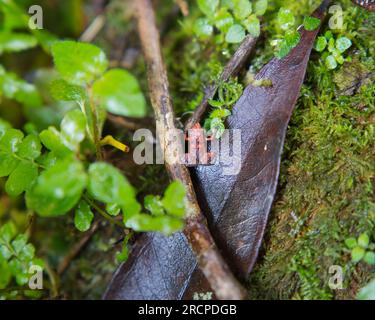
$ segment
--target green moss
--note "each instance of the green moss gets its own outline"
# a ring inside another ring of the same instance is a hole
[[[307,78],[302,89],[301,95],[291,120],[284,149],[278,193],[272,212],[263,254],[250,279],[253,290],[250,296],[261,298],[308,299],[355,298],[356,292],[370,280],[372,273],[370,267],[363,262],[356,264],[351,261],[350,255],[345,245],[345,238],[356,237],[363,232],[374,235],[375,219],[374,203],[372,201],[373,187],[371,179],[373,174],[374,164],[372,152],[374,147],[374,130],[373,126],[375,99],[374,94],[375,86],[372,81],[362,81],[374,74],[373,53],[368,36],[370,31],[374,32],[373,22],[369,15],[351,6],[345,12],[346,30],[342,33],[354,40],[354,45],[349,54],[356,57],[350,65],[346,65],[333,72],[326,69],[321,60],[319,54],[313,53],[308,69]],[[332,265],[342,266],[344,273],[344,290],[333,290],[328,287],[329,269]],[[352,78],[345,74],[349,67],[356,70],[368,70]],[[355,88],[347,95],[343,95],[342,89],[351,85]]]

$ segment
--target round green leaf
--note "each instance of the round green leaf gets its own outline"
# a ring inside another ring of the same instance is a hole
[[[238,43],[242,42],[246,35],[245,36],[245,31],[243,27],[240,25],[236,24],[232,26],[231,26],[226,35],[226,39],[225,37],[226,42],[231,43]]]
[[[71,150],[77,150],[79,146],[80,142],[84,141],[86,129],[86,118],[80,110],[76,109],[71,111],[66,114],[61,123],[61,135],[63,143]]]
[[[362,247],[358,247],[353,248],[351,252],[352,260],[352,261],[356,263],[360,261],[364,256],[365,255],[365,251]]]
[[[258,37],[260,34],[260,22],[258,18],[254,15],[252,15],[250,16],[242,22],[243,25],[249,33],[250,34],[254,37]]]
[[[281,29],[286,30],[290,29],[295,23],[295,18],[293,14],[290,10],[285,8],[281,8],[278,13],[278,24],[279,24]]]
[[[315,30],[319,27],[321,22],[320,19],[313,17],[308,16],[304,18],[304,20],[303,24],[305,29],[309,31],[311,31]]]
[[[92,197],[95,199],[105,203],[113,203],[121,205],[125,204],[134,200],[135,196],[135,192],[133,188],[121,172],[117,169],[111,165],[103,162],[98,162],[91,165],[89,169],[89,178],[88,189]]]
[[[48,129],[41,132],[39,136],[44,146],[51,151],[58,157],[62,158],[68,156],[72,154],[72,151],[63,143],[63,139],[59,131],[58,131],[53,127],[49,127]]]
[[[198,6],[200,9],[205,15],[209,17],[213,16],[217,9],[219,4],[219,0],[197,0]]]
[[[238,20],[242,20],[248,17],[252,12],[252,5],[250,1],[248,0],[232,0],[233,2],[233,11],[235,16]]]
[[[0,150],[0,177],[4,177],[10,175],[17,166],[19,162],[20,161],[16,159],[10,154],[5,152],[1,152]]]
[[[135,77],[125,70],[119,69],[112,69],[105,74],[102,78],[95,82],[92,88],[92,92],[95,98],[105,107],[107,111],[119,115],[134,117],[144,117],[146,114],[146,104],[145,99],[138,82]]]
[[[363,259],[367,264],[371,265],[375,265],[375,253],[373,252],[366,252],[366,253]]]
[[[315,47],[314,47],[316,51],[320,52],[324,51],[325,47],[326,49],[327,43],[327,39],[323,36],[319,36],[316,41],[315,43]]]
[[[23,33],[5,32],[0,32],[0,54],[3,52],[17,52],[35,47],[37,45],[37,41],[34,36],[27,34]]]
[[[257,0],[255,3],[255,7],[254,9],[256,16],[263,16],[265,13],[267,9],[268,5],[268,0]]]
[[[159,196],[149,195],[144,198],[144,205],[147,210],[150,211],[151,214],[155,216],[164,215],[165,213],[164,214],[163,204]]]
[[[351,40],[345,37],[341,37],[336,40],[336,47],[341,53],[345,52],[348,48],[350,48],[352,44]]]
[[[32,160],[38,158],[41,154],[42,145],[41,145],[39,137],[33,134],[30,134],[25,138],[19,146],[17,154],[21,157],[26,159],[30,159]]]
[[[28,207],[34,210],[41,216],[55,216],[64,215],[74,207],[80,199],[87,182],[87,177],[82,164],[74,159],[67,158],[62,160],[57,161],[55,165],[45,171],[40,175],[31,189],[26,192],[26,200]]]
[[[195,34],[200,38],[206,38],[212,35],[213,31],[213,27],[210,23],[208,19],[204,18],[200,18],[195,21],[193,29]]]
[[[358,238],[358,244],[360,247],[367,248],[369,244],[370,240],[368,235],[366,233],[362,233]]]
[[[234,22],[234,20],[232,16],[225,7],[221,9],[215,15],[214,19],[215,25],[219,30],[223,32],[227,32]],[[210,36],[212,33],[213,29],[210,25],[210,30],[207,30],[209,32],[204,32],[205,30],[203,30],[203,32],[204,36]],[[205,25],[209,25],[209,23],[207,19],[203,19],[206,20]],[[205,28],[204,26],[202,27]]]
[[[357,241],[356,239],[352,237],[353,238],[347,238],[345,241],[346,246],[350,249],[352,249],[357,246]]]
[[[333,55],[329,55],[326,59],[325,61],[326,67],[330,70],[332,70],[336,68],[337,67],[337,63]]]
[[[71,41],[61,41],[53,43],[52,47],[52,54],[56,68],[60,74],[66,81],[75,83],[76,84],[84,84],[89,83],[99,76],[104,73],[108,66],[108,62],[104,53],[101,49],[93,45],[86,43],[82,43]]]
[[[90,206],[86,202],[82,200],[79,204],[75,212],[74,221],[74,223],[77,229],[82,232],[89,230],[94,217],[94,215],[91,210]]]
[[[26,190],[30,188],[32,184],[38,175],[38,170],[37,166],[33,163],[29,161],[21,161],[15,169],[10,175],[5,185],[5,189],[8,194],[12,196],[17,196]]]
[[[0,151],[6,152],[13,153],[17,152],[19,146],[22,141],[24,135],[21,130],[14,129],[10,129],[6,130],[0,140]]]
[[[164,194],[162,202],[165,209],[169,215],[171,215],[182,218],[185,214],[185,202],[186,190],[183,184],[179,181],[174,181],[169,185]]]

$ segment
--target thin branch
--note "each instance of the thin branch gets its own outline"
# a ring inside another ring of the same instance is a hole
[[[144,56],[146,62],[151,102],[154,109],[156,122],[160,141],[166,142],[164,145],[166,167],[171,179],[176,180],[180,180],[185,186],[187,190],[187,219],[184,233],[188,240],[196,257],[200,267],[216,295],[220,299],[243,299],[245,296],[245,291],[232,274],[224,260],[221,256],[208,229],[206,220],[199,207],[188,169],[176,159],[176,152],[178,157],[182,157],[183,152],[182,147],[179,142],[173,139],[164,140],[166,135],[175,132],[175,117],[169,92],[169,88],[167,73],[162,58],[160,44],[160,36],[156,26],[154,11],[150,0],[135,0],[133,3],[135,8],[137,23]]]
[[[58,266],[57,271],[58,275],[62,275],[68,267],[71,261],[76,258],[81,251],[86,245],[97,230],[99,228],[100,222],[99,220],[96,220],[93,224],[90,230],[84,234],[84,235],[79,241],[69,252],[64,258]]]
[[[185,126],[185,130],[191,129],[195,124],[200,122],[208,106],[209,100],[213,99],[219,87],[220,83],[228,81],[232,77],[238,74],[241,69],[249,57],[251,53],[254,48],[258,38],[255,38],[248,34],[239,47],[225,67],[218,81],[211,85],[206,88],[205,94],[199,106],[195,110],[192,116],[187,121]]]

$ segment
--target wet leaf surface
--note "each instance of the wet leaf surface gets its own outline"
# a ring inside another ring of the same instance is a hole
[[[227,159],[221,159],[220,163],[210,166],[200,166],[193,170],[200,205],[208,217],[211,231],[226,260],[240,278],[246,279],[256,260],[277,186],[281,155],[288,123],[298,97],[304,78],[311,50],[318,31],[309,31],[301,30],[301,43],[284,59],[274,59],[259,72],[255,79],[271,79],[272,87],[258,87],[248,86],[234,108],[232,116],[228,118],[227,128],[232,129],[241,129],[241,171],[236,175],[223,175],[223,164]],[[195,292],[206,292],[210,290],[204,278],[196,267],[196,262],[184,237],[180,232],[168,238],[158,234],[144,234],[138,240],[129,260],[118,269],[105,295],[106,299],[171,299],[192,298]],[[314,16],[320,18],[324,15],[317,10]]]

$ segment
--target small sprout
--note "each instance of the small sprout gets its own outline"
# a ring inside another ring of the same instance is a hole
[[[129,152],[130,148],[124,144],[113,138],[113,136],[109,135],[108,135],[100,141],[100,144],[101,146],[110,145],[119,150],[123,152]]]

